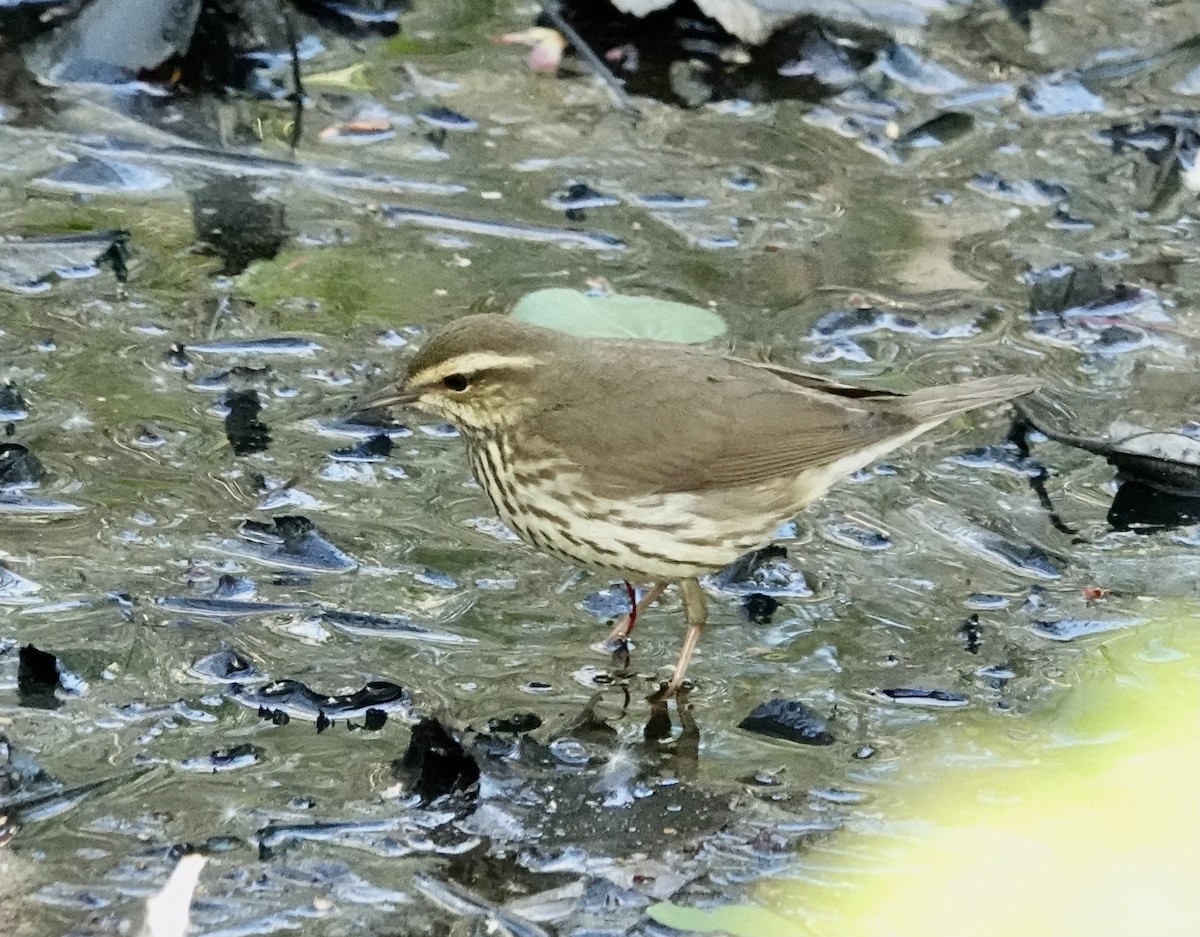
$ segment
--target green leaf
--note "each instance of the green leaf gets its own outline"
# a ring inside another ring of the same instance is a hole
[[[588,295],[568,288],[547,288],[528,294],[518,301],[511,315],[523,321],[586,337],[618,337],[694,343],[706,342],[724,333],[727,325],[720,316],[709,310],[681,303],[644,296]]]

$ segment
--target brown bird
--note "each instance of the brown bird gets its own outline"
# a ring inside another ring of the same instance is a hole
[[[680,584],[687,624],[683,647],[664,696],[680,688],[706,618],[706,600],[697,579],[770,542],[777,527],[827,491],[836,482],[955,415],[1031,392],[1039,383],[1026,377],[996,376],[902,394],[853,387],[770,364],[754,363],[679,344],[577,337],[492,313],[461,318],[430,339],[411,361],[404,378],[359,402],[358,410],[414,405],[454,424],[465,439],[473,472],[501,519],[527,543],[560,559],[634,581],[654,581],[653,587],[609,636],[621,642],[643,610],[673,581]]]

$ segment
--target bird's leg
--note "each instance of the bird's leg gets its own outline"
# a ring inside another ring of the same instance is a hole
[[[636,601],[636,593],[631,585],[627,581],[625,584],[630,596],[631,611],[620,616],[617,620],[605,643],[611,645],[622,643],[627,639],[639,616],[655,601],[660,597],[669,584],[664,581],[658,581],[649,589],[640,601]]]
[[[613,647],[612,660],[614,668],[621,673],[627,672],[630,665],[630,645],[627,639],[636,624],[638,613],[638,608],[636,588],[626,579],[624,585],[630,605],[630,612],[621,617],[621,623],[627,622],[623,635],[614,643],[611,636],[608,640]]]
[[[636,624],[638,613],[637,596],[635,587],[626,579],[624,585],[630,605],[630,609],[628,621],[628,626],[626,630],[626,636],[631,633]]]
[[[705,595],[695,577],[679,581],[684,605],[687,628],[682,648],[672,676],[661,692],[663,699],[673,696],[683,683],[690,660],[698,643],[706,618],[707,603]]]

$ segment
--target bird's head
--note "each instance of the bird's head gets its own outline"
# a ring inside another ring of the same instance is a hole
[[[410,405],[449,421],[465,433],[490,432],[512,424],[538,405],[538,385],[553,371],[556,348],[569,336],[501,315],[485,314],[462,317],[429,339],[411,361],[403,377],[356,402],[355,410],[386,409]]]

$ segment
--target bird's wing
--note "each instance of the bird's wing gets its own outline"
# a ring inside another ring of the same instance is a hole
[[[836,391],[816,390],[810,383],[783,379],[750,363],[693,352],[680,354],[669,366],[646,366],[636,355],[585,377],[591,387],[572,405],[540,413],[532,426],[536,434],[578,467],[591,484],[617,497],[749,485],[765,480],[797,475],[808,469],[827,465],[850,453],[902,436],[917,424],[899,412],[871,406],[869,400],[846,399]],[[589,431],[599,426],[614,427],[607,435]]]
[[[762,362],[728,356],[723,360],[775,375],[790,383],[812,390],[818,391],[849,399],[894,398],[907,396],[902,392],[875,389],[842,383],[822,375],[818,375],[769,362]]]

